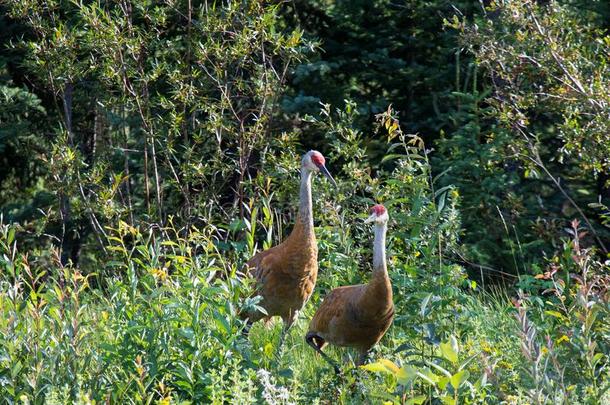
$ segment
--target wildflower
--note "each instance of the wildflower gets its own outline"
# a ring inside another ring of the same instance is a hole
[[[564,335],[563,335],[555,342],[558,344],[562,343],[563,342],[569,342],[569,340],[568,336]]]
[[[276,386],[273,381],[273,378],[270,372],[264,369],[260,369],[257,371],[257,375],[263,387],[263,391],[262,395],[266,403],[276,405],[274,404],[278,404],[295,405],[295,402],[290,401],[290,393],[286,387],[282,386]]]

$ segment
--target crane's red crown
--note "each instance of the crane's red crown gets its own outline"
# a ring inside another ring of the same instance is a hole
[[[310,156],[311,160],[316,166],[320,167],[325,165],[325,160],[324,156],[320,153],[316,151],[313,151]]]
[[[371,214],[375,214],[376,216],[380,216],[384,214],[386,212],[386,208],[382,205],[380,204],[379,204],[372,206],[370,210]]]

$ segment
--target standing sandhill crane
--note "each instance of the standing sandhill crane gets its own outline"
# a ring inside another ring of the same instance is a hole
[[[386,266],[385,245],[388,217],[387,211],[383,205],[375,205],[370,209],[371,215],[364,223],[374,222],[375,234],[373,252],[373,273],[369,284],[339,287],[331,291],[321,304],[311,321],[305,338],[306,342],[334,367],[336,372],[340,373],[338,365],[326,354],[322,350],[327,343],[346,347],[355,347],[359,353],[358,365],[363,364],[369,351],[383,336],[391,324],[394,316],[394,310],[392,289]]]
[[[263,318],[269,319],[273,316],[280,316],[284,323],[278,347],[282,346],[283,340],[287,331],[297,318],[299,311],[311,296],[316,282],[318,270],[317,256],[318,252],[314,229],[312,205],[311,180],[313,173],[320,171],[336,186],[335,182],[325,166],[325,159],[321,153],[312,150],[306,153],[302,158],[301,166],[300,203],[296,222],[292,231],[288,238],[280,244],[257,254],[246,263],[247,269],[256,281],[255,288],[255,295],[259,295],[263,298],[259,305],[266,310],[267,316],[258,310],[248,311],[241,314],[242,318],[247,318],[248,325],[245,330],[247,334],[251,324]]]

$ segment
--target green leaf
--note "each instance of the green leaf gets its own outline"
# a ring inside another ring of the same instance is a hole
[[[377,372],[381,372],[389,374],[395,375],[399,372],[399,368],[396,364],[389,360],[385,359],[380,359],[378,362],[372,363],[360,366],[363,369],[370,371]]]
[[[423,367],[422,371],[417,371],[417,376],[421,378],[426,382],[431,385],[436,385],[440,378],[436,375],[430,370]]]
[[[9,245],[13,242],[15,235],[15,228],[10,228],[8,232],[7,239],[7,244]]]
[[[214,313],[214,318],[216,322],[217,327],[226,335],[230,335],[232,332],[231,326],[225,317],[216,311]]]
[[[459,388],[461,384],[467,380],[469,376],[470,375],[468,370],[463,370],[458,372],[451,377],[451,384],[456,391]]]
[[[441,194],[446,192],[452,188],[454,186],[450,185],[449,186],[445,186],[440,189],[436,191],[435,190],[434,197],[436,198],[441,195]]]
[[[11,369],[11,376],[14,378],[16,378],[19,374],[23,367],[22,363],[19,361],[17,361],[13,366]]]
[[[412,381],[414,380],[417,375],[417,369],[413,367],[409,366],[406,366],[401,368],[397,371],[395,375],[397,379],[397,382],[401,385],[406,385]]]
[[[386,155],[382,158],[381,163],[383,163],[390,160],[399,159],[404,158],[404,155],[400,154],[390,154]]]
[[[595,366],[604,358],[604,354],[602,353],[596,353],[593,357],[592,361],[592,365]]]
[[[424,318],[427,313],[427,308],[431,298],[432,298],[432,293],[430,293],[423,299],[420,308],[420,315]]]
[[[448,395],[445,395],[440,398],[442,403],[445,405],[456,405],[456,400],[452,397]]]
[[[443,374],[447,377],[451,377],[451,373],[444,368],[439,365],[434,363],[430,361],[425,361],[427,362],[425,363],[434,368]]]
[[[415,348],[414,346],[408,343],[404,343],[400,345],[394,350],[394,353],[398,353],[402,351],[410,350],[414,350]]]
[[[267,358],[271,358],[273,354],[273,346],[269,341],[264,347],[263,352],[264,350],[264,353]]]
[[[545,310],[544,313],[551,316],[555,317],[561,320],[564,320],[565,318],[560,312],[552,310]]]
[[[479,356],[481,352],[477,352],[462,362],[459,367],[458,370],[462,370],[463,369],[473,360]]]
[[[455,365],[458,361],[458,352],[459,350],[456,338],[452,335],[448,341],[440,344],[440,349],[443,357]]]
[[[443,193],[439,198],[437,206],[437,212],[440,213],[441,213],[445,205],[446,197],[447,193]]]
[[[405,405],[419,405],[423,403],[428,398],[424,395],[420,395],[407,399],[407,402],[406,400]]]
[[[441,390],[445,390],[447,385],[450,381],[450,377],[448,377],[444,376],[446,377],[441,377],[438,383],[438,385]]]

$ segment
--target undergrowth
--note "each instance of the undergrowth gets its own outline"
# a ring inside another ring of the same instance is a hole
[[[417,136],[403,134],[391,110],[378,116],[379,130],[387,134],[389,148],[384,161],[393,161],[391,168],[373,173],[358,161],[338,175],[339,190],[333,199],[319,179],[317,200],[320,277],[314,294],[281,348],[277,347],[280,323],[254,326],[247,340],[241,332],[244,325],[236,315],[241,307],[255,305],[250,282],[240,276],[239,267],[260,245],[267,247],[280,239],[272,196],[244,203],[244,217],[228,225],[179,228],[171,220],[162,228],[135,227],[124,222],[107,229],[106,256],[95,271],[83,272],[78,267],[61,264],[60,253],[50,248],[51,255],[22,250],[17,237],[18,225],[2,224],[0,231],[0,312],[0,395],[5,403],[137,403],[406,403],[602,403],[608,399],[608,263],[596,261],[592,251],[580,245],[585,232],[574,221],[559,253],[549,258],[546,272],[521,280],[519,295],[502,289],[484,291],[448,258],[457,246],[459,192],[451,187],[438,188],[430,170],[426,148]],[[365,282],[370,277],[371,235],[360,219],[370,201],[383,201],[391,214],[388,248],[390,274],[395,292],[396,319],[371,356],[371,363],[361,368],[353,367],[354,352],[328,347],[328,353],[343,364],[343,375],[337,376],[305,343],[303,337],[309,320],[323,296],[336,286]],[[348,108],[313,123],[333,134],[335,141],[331,162],[359,141],[359,135],[349,124],[355,113]]]

